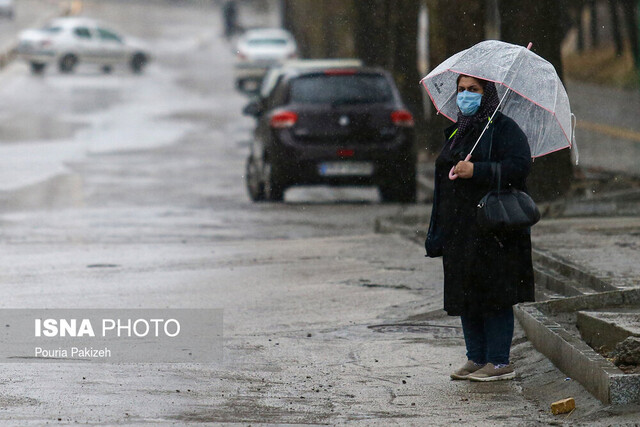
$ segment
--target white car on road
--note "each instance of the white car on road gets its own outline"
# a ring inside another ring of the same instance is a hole
[[[20,34],[17,52],[20,57],[31,65],[32,73],[41,74],[49,64],[56,64],[62,73],[71,73],[79,63],[90,63],[100,65],[105,73],[110,72],[115,65],[123,63],[128,65],[134,73],[140,73],[150,59],[150,55],[140,42],[121,35],[103,26],[97,21],[87,18],[72,17],[55,19],[43,28],[25,30]]]
[[[275,28],[271,29],[258,29],[250,30],[243,34],[238,41],[236,50],[235,77],[237,89],[253,91],[259,88],[260,82],[269,68],[285,60],[296,58],[298,53],[297,45],[292,35],[286,30]]]

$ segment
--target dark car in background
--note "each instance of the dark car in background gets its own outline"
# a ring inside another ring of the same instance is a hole
[[[280,70],[276,82],[270,82],[272,88],[244,109],[244,113],[256,117],[257,124],[246,168],[246,181],[249,194],[253,201],[281,201],[287,188],[297,185],[377,185],[383,201],[414,203],[416,196],[416,159],[413,117],[403,103],[392,77],[386,71],[374,68],[356,67],[342,68],[330,67],[324,68],[298,67]]]

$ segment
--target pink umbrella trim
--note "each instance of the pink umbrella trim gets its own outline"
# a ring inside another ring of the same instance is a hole
[[[539,154],[531,157],[533,158],[537,158],[563,150],[567,148],[571,148],[572,146],[570,143],[569,145],[554,149],[554,150],[547,152],[543,154]]]
[[[443,74],[448,71],[454,73],[467,75],[479,79],[490,81],[494,83],[499,84],[518,94],[518,95],[544,110],[549,112],[552,116],[556,118],[556,122],[558,122],[556,113],[544,107],[530,98],[520,93],[504,83],[494,80],[465,73],[451,69],[447,69],[431,77]],[[427,78],[425,77],[421,81],[431,100],[437,111],[448,119],[455,123],[457,121],[446,114],[437,106],[431,93],[426,83]],[[532,157],[535,158],[540,157],[563,149],[572,147],[572,143],[562,126],[559,126],[566,139],[568,142],[567,146],[542,154]]]

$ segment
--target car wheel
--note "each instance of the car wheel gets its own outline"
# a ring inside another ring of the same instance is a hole
[[[30,64],[32,74],[37,75],[41,75],[45,72],[46,64],[42,63],[32,62]]]
[[[267,200],[279,202],[284,200],[284,193],[286,188],[284,186],[281,182],[278,176],[277,169],[273,166],[271,162],[267,161],[264,164],[264,189],[265,197]]]
[[[65,73],[72,73],[78,61],[76,56],[72,54],[68,54],[64,56],[60,60],[59,64],[59,68],[60,72]]]
[[[147,62],[147,58],[144,54],[140,53],[137,53],[133,55],[133,56],[130,63],[131,68],[134,73],[138,74],[142,72]]]
[[[245,178],[247,190],[250,197],[252,201],[257,202],[265,200],[265,187],[263,181],[262,181],[253,156],[249,156],[247,160]]]
[[[113,69],[113,67],[109,65],[106,65],[102,67],[102,71],[104,74],[108,74],[112,73]]]
[[[389,177],[389,181],[379,186],[380,195],[383,202],[411,203],[415,203],[417,199],[417,183],[415,170],[413,174],[401,175],[394,177]]]

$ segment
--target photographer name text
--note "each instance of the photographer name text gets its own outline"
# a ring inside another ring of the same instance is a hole
[[[49,349],[39,347],[35,347],[34,354],[35,358],[84,358],[82,359],[91,358],[111,358],[111,350],[107,347],[100,349],[95,349],[92,347],[77,347]]]

